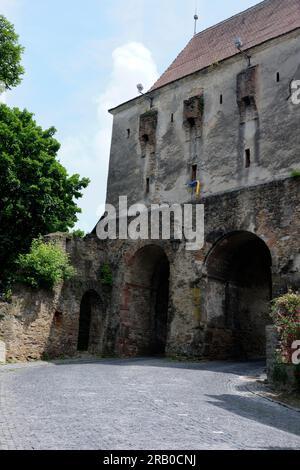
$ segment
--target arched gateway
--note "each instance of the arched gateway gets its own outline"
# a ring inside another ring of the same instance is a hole
[[[94,353],[98,352],[100,342],[102,337],[103,321],[102,302],[100,296],[94,290],[90,290],[84,294],[82,298],[80,307],[79,326],[78,337],[77,350],[81,352],[88,352]]]
[[[206,310],[208,326],[208,333],[210,337],[209,354],[216,357],[233,357],[241,359],[247,359],[265,357],[265,327],[272,322],[269,317],[270,303],[272,292],[272,284],[271,269],[272,261],[270,252],[266,244],[257,236],[249,232],[240,231],[228,234],[216,243],[208,255],[206,261]]]
[[[168,323],[169,285],[170,264],[167,257],[163,249],[155,245],[151,245],[142,248],[136,252],[131,261],[129,270],[126,277],[126,283],[123,295],[126,299],[126,304],[123,309],[123,315],[126,318],[121,319],[121,331],[122,353],[126,355],[163,355],[165,352],[168,333]]]

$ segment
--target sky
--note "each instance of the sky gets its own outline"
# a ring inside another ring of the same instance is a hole
[[[104,211],[112,124],[112,117],[107,110],[137,95],[136,84],[141,82],[148,90],[193,36],[195,4],[198,3],[198,32],[256,4],[258,0],[77,0],[0,0],[0,14],[4,14],[14,24],[25,51],[23,61],[26,71],[22,84],[4,95],[0,99],[9,105],[27,109],[35,114],[36,121],[45,128],[53,126],[57,129],[57,138],[61,144],[58,158],[71,174],[77,173],[90,178],[91,182],[78,204],[82,209],[77,226],[87,232],[91,231]]]

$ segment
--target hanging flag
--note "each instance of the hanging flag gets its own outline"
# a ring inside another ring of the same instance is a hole
[[[188,183],[187,182],[187,186],[190,188],[196,188],[196,195],[199,196],[201,192],[201,182],[198,180],[194,180],[196,181],[192,181]]]

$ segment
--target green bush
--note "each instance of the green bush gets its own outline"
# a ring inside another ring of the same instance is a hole
[[[79,229],[72,231],[71,234],[74,238],[84,238],[86,235],[84,231],[80,229]]]
[[[113,278],[110,266],[108,264],[104,264],[101,268],[100,279],[103,286],[112,287],[113,283]]]
[[[58,244],[54,242],[47,243],[40,239],[33,240],[29,254],[20,255],[18,259],[18,264],[20,268],[20,273],[18,280],[32,287],[37,288],[53,289],[58,284],[62,281],[72,278],[76,273],[75,269],[71,266],[68,256]]]
[[[299,178],[300,176],[300,169],[293,169],[291,173],[291,177],[295,178]]]
[[[296,340],[300,339],[300,293],[289,291],[288,293],[276,299],[272,303],[271,316],[277,328],[280,337],[282,352],[282,358],[287,362],[291,362],[291,357],[293,352],[292,343]]]

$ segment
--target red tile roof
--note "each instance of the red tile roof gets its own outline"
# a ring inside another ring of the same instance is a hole
[[[156,89],[207,67],[215,63],[236,55],[238,53],[234,43],[235,37],[241,37],[243,44],[243,51],[274,38],[292,31],[300,27],[300,0],[267,0],[239,14],[201,32],[194,36],[183,51],[179,55],[163,75],[158,80],[154,85],[151,90]]]

